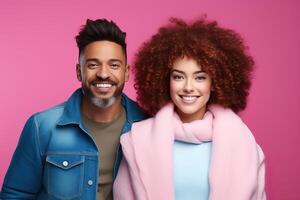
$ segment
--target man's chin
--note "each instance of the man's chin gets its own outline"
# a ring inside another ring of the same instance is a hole
[[[113,97],[107,98],[103,98],[91,97],[90,99],[92,103],[96,106],[100,108],[105,108],[109,107],[114,104],[114,103],[116,99],[114,96]]]

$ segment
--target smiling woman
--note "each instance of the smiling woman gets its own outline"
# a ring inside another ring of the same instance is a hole
[[[170,84],[170,95],[173,102],[176,106],[176,111],[179,116],[183,122],[190,122],[198,119],[202,119],[205,113],[206,109],[206,105],[209,101],[211,88],[211,79],[209,75],[204,72],[194,59],[189,59],[185,57],[175,61],[171,71]]]
[[[148,112],[154,115],[163,106],[170,101],[170,95],[169,81],[170,69],[173,67],[177,60],[185,57],[196,61],[197,65],[201,66],[201,70],[211,76],[213,89],[208,104],[216,103],[237,112],[243,110],[246,106],[247,102],[247,98],[251,84],[251,74],[253,70],[254,62],[252,58],[248,53],[243,41],[239,34],[232,30],[219,27],[216,22],[208,22],[202,19],[199,20],[190,25],[187,24],[183,21],[176,19],[171,19],[172,23],[166,26],[160,28],[159,32],[143,45],[136,57],[135,66],[135,87],[137,91],[137,99],[144,109]]]
[[[203,18],[189,24],[179,19],[171,19],[171,23],[160,28],[158,32],[148,41],[144,43],[137,55],[135,63],[135,86],[138,95],[137,99],[141,106],[155,117],[134,124],[129,134],[121,135],[121,141],[124,157],[116,180],[114,184],[114,199],[136,199],[174,199],[178,200],[197,199],[205,200],[232,199],[242,199],[261,200],[265,199],[264,184],[264,155],[250,131],[235,112],[245,109],[251,83],[250,78],[254,63],[252,57],[248,55],[242,39],[237,33],[232,30],[222,28],[215,22],[210,22]]]

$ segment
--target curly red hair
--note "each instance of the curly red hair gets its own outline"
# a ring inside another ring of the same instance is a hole
[[[221,28],[216,21],[207,21],[204,17],[189,24],[179,18],[171,18],[169,24],[160,28],[158,32],[148,41],[143,44],[136,55],[134,66],[135,82],[134,86],[137,92],[137,101],[144,110],[150,114],[154,115],[163,106],[171,100],[169,93],[170,71],[175,60],[184,56],[194,59],[211,78],[213,91],[212,91],[208,104],[218,104],[238,112],[246,107],[247,98],[251,84],[251,73],[253,70],[254,62],[251,56],[247,52],[247,47],[244,45],[243,40],[235,31],[229,29]]]

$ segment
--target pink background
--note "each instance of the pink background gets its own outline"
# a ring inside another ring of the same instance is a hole
[[[1,87],[0,110],[0,185],[2,185],[3,179],[24,124],[27,118],[33,113],[50,107],[67,99],[74,90],[81,85],[76,81],[75,66],[77,59],[77,50],[74,38],[78,31],[80,25],[85,23],[86,18],[106,18],[114,20],[127,34],[129,61],[131,63],[134,53],[142,42],[156,32],[158,27],[166,22],[171,15],[188,19],[194,19],[202,14],[206,13],[209,19],[217,19],[223,26],[237,30],[245,39],[257,63],[257,67],[249,100],[248,108],[241,115],[252,130],[258,142],[262,147],[266,155],[267,180],[266,187],[268,199],[277,200],[292,200],[300,199],[300,193],[298,184],[300,172],[299,146],[300,122],[299,118],[300,104],[299,83],[300,65],[300,27],[300,3],[296,0],[283,1],[277,0],[202,0],[164,1],[160,0],[144,1],[137,0],[127,1],[58,0],[40,1],[1,0],[0,7],[0,83]],[[132,87],[132,82],[128,82],[125,92],[135,99],[135,92]]]

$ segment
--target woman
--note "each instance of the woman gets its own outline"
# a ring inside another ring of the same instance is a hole
[[[170,24],[160,28],[158,33],[142,46],[137,55],[135,66],[135,87],[137,91],[137,100],[144,109],[155,117],[134,124],[130,133],[122,135],[121,144],[124,155],[114,187],[114,198],[122,200],[138,199],[163,200],[209,199],[214,200],[256,200],[265,199],[264,186],[264,156],[249,129],[235,113],[246,107],[246,101],[251,83],[250,79],[254,63],[252,58],[248,55],[242,39],[238,34],[231,30],[219,27],[217,23],[201,19],[189,24],[179,19],[172,19]]]

